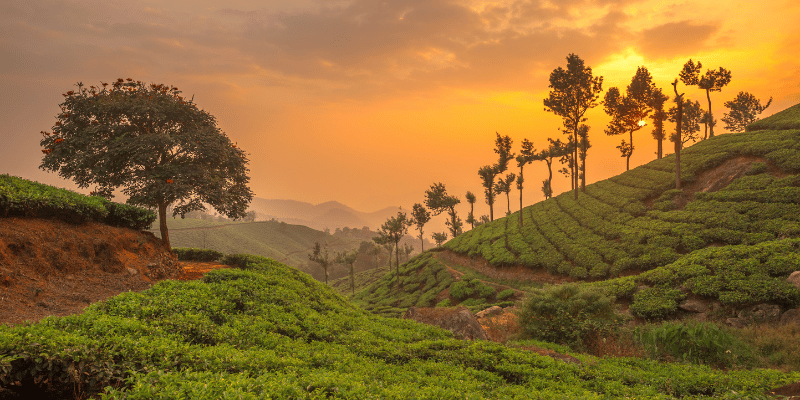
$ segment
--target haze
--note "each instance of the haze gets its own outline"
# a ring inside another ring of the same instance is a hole
[[[523,137],[533,141],[538,150],[545,146],[547,137],[563,138],[561,118],[545,111],[541,100],[549,95],[548,78],[553,69],[566,66],[566,55],[575,53],[604,80],[602,89],[627,86],[639,66],[646,66],[665,93],[672,95],[671,83],[689,58],[703,62],[703,69],[725,67],[733,72],[731,84],[711,96],[718,133],[724,133],[723,104],[744,90],[764,101],[774,98],[762,118],[800,102],[800,3],[796,1],[474,1],[452,2],[439,0],[345,1],[131,1],[127,2],[3,0],[0,11],[0,172],[86,193],[69,181],[38,169],[41,158],[39,131],[52,129],[63,96],[77,81],[91,86],[121,78],[174,85],[217,118],[220,129],[250,155],[251,187],[257,197],[318,203],[335,200],[368,213],[391,205],[411,209],[433,182],[443,182],[450,193],[462,197],[468,190],[477,194],[476,215],[488,214],[477,172],[480,167],[494,162],[493,143],[496,132],[513,137],[516,152]],[[599,105],[587,114],[592,146],[587,157],[587,183],[607,178],[625,171],[625,160],[616,148],[622,138],[608,137],[602,132],[609,120]],[[656,143],[647,127],[635,133],[631,168],[655,159]],[[544,199],[539,186],[547,173],[544,162],[526,167],[525,205]],[[687,97],[706,107],[705,91],[683,87]],[[554,194],[569,189],[569,179],[555,175]],[[502,197],[494,210],[499,216],[507,209]],[[465,219],[468,206],[463,203],[458,213]]]

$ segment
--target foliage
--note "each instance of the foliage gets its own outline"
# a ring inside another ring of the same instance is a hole
[[[613,299],[605,294],[601,290],[583,285],[571,283],[567,283],[542,289],[536,289],[530,292],[519,312],[519,323],[526,334],[533,338],[550,342],[569,345],[578,348],[582,347],[588,338],[611,330],[619,318],[615,313]]]
[[[430,221],[431,217],[429,212],[423,205],[419,203],[415,203],[413,206],[413,212],[412,210],[411,220],[412,224],[416,226],[419,233],[418,237],[421,243],[421,251],[424,251],[423,229],[425,224]]]
[[[334,262],[330,258],[328,250],[326,245],[323,253],[323,249],[319,242],[316,242],[312,250],[312,253],[307,255],[309,260],[316,263],[320,264],[323,268],[325,276],[324,277],[324,281],[327,285],[329,275],[328,270],[329,266]]]
[[[619,88],[613,87],[609,88],[605,95],[603,103],[605,112],[613,118],[604,132],[608,135],[618,135],[626,133],[631,134],[628,143],[623,139],[620,148],[623,157],[626,157],[626,170],[630,170],[630,158],[633,153],[633,133],[644,126],[643,120],[649,116],[652,109],[653,96],[656,89],[651,76],[646,67],[640,66],[631,82],[627,87],[625,95],[620,94]]]
[[[752,94],[748,92],[740,92],[735,99],[724,103],[724,106],[731,111],[724,114],[722,120],[726,125],[726,129],[735,132],[741,132],[745,131],[748,125],[758,120],[757,115],[764,111],[772,102],[772,96],[763,106],[760,101]]]
[[[797,104],[774,114],[768,118],[754,122],[746,127],[746,131],[781,130],[796,129],[800,129],[800,104]]]
[[[112,88],[85,87],[79,82],[77,91],[68,91],[51,132],[42,132],[41,146],[44,154],[40,168],[58,173],[63,178],[72,179],[82,188],[97,185],[96,193],[105,198],[111,198],[113,189],[121,187],[130,204],[157,209],[161,220],[165,219],[166,207],[177,203],[172,215],[205,209],[205,203],[233,218],[242,218],[252,197],[248,184],[246,155],[217,128],[214,117],[183,98],[177,88],[159,84],[147,85],[140,81],[124,80],[120,78],[112,84]],[[162,224],[162,240],[170,245],[166,225]]]
[[[569,142],[573,147],[574,154],[571,162],[577,162],[577,136],[579,125],[587,119],[583,116],[589,109],[598,105],[597,100],[602,89],[603,77],[593,77],[591,67],[584,67],[584,61],[578,56],[570,53],[567,58],[567,70],[559,67],[551,72],[549,80],[551,90],[548,97],[544,101],[545,110],[561,117],[565,128],[564,132],[573,135]],[[577,168],[573,168],[573,185],[575,189],[575,199],[578,195],[577,189],[578,183]]]
[[[661,319],[676,312],[679,301],[685,297],[681,291],[667,287],[652,287],[639,290],[633,295],[633,302],[630,307],[630,311],[637,316],[648,319]]]
[[[680,76],[681,81],[686,85],[691,86],[695,86],[706,91],[708,102],[707,119],[706,124],[709,129],[709,137],[714,137],[713,127],[715,123],[711,110],[710,92],[718,92],[731,81],[732,75],[730,71],[722,67],[714,70],[707,70],[704,75],[700,75],[700,71],[702,67],[702,63],[698,61],[696,65],[691,59],[683,66]]]
[[[720,328],[715,324],[695,321],[691,322],[665,322],[658,325],[650,325],[638,328],[635,335],[655,359],[665,355],[672,359],[701,364],[708,364],[725,368],[733,368],[754,362],[753,355],[743,342],[728,331]]]
[[[439,233],[440,232],[433,232],[431,236],[435,243],[437,248],[441,247],[443,243],[447,241],[448,236],[447,232],[443,232]]]
[[[0,212],[4,217],[16,216],[57,219],[72,223],[81,223],[93,221],[120,227],[125,227],[138,230],[147,229],[155,219],[155,215],[152,211],[137,207],[112,202],[97,196],[87,196],[71,191],[50,186],[8,175],[3,173],[0,177]]]
[[[173,253],[175,253],[180,261],[195,261],[210,262],[217,261],[225,255],[218,251],[211,249],[185,248],[172,248]]]
[[[378,232],[380,237],[375,238],[374,241],[379,244],[387,244],[394,243],[395,247],[395,251],[396,265],[399,272],[399,242],[407,233],[409,227],[413,224],[412,220],[407,219],[406,213],[398,212],[397,216],[389,218],[381,227]]]
[[[565,363],[536,353],[491,342],[455,340],[448,331],[411,321],[373,316],[358,309],[309,276],[266,258],[241,256],[245,268],[212,271],[201,280],[188,282],[164,281],[143,292],[128,292],[89,307],[80,315],[48,318],[35,325],[0,326],[0,384],[7,388],[16,381],[45,386],[71,399],[79,389],[83,397],[116,398],[378,398],[395,399],[418,398],[596,398],[617,397],[662,398],[703,396],[725,398],[758,396],[768,389],[798,381],[800,374],[769,370],[721,372],[704,366],[672,364],[626,358],[598,358],[576,354],[582,364]]]
[[[455,206],[461,202],[458,197],[449,195],[446,191],[444,184],[440,183],[431,184],[431,188],[425,192],[425,205],[432,211],[434,215],[438,215],[446,211],[449,217],[446,223],[452,237],[455,237],[462,233],[462,223],[455,210]]]

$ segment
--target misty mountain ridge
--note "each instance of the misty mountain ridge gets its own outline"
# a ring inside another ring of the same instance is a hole
[[[372,212],[362,212],[336,201],[329,201],[314,205],[310,203],[295,200],[281,199],[265,199],[256,197],[251,201],[249,209],[256,212],[259,220],[269,220],[273,219],[287,223],[303,225],[320,230],[327,228],[332,230],[346,227],[359,229],[366,226],[373,230],[377,230],[388,218],[396,216],[398,212],[403,211],[400,207],[392,206]]]

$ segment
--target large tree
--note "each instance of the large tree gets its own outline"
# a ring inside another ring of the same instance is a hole
[[[668,118],[664,103],[669,100],[669,96],[665,95],[660,88],[655,87],[651,97],[651,101],[650,105],[653,110],[653,114],[649,117],[653,120],[653,129],[652,134],[653,138],[657,140],[657,158],[660,159],[663,157],[663,141],[666,137],[664,126],[664,121]]]
[[[532,142],[527,139],[523,139],[522,146],[520,153],[516,158],[517,164],[520,169],[519,175],[517,178],[517,188],[520,194],[520,212],[519,216],[521,228],[523,225],[523,217],[522,213],[523,203],[523,183],[524,185],[523,170],[525,165],[537,160],[537,154]]]
[[[602,77],[594,77],[590,67],[585,67],[582,59],[573,53],[567,57],[567,70],[559,67],[552,72],[549,78],[551,91],[548,98],[544,99],[545,111],[551,112],[562,117],[565,133],[573,135],[569,142],[575,145],[578,141],[577,136],[579,124],[586,121],[585,114],[589,109],[598,105],[597,100],[602,89]],[[572,179],[576,200],[578,196],[578,181],[577,168],[573,168]],[[572,160],[575,164],[578,159],[577,146],[575,146]]]
[[[418,237],[421,241],[421,251],[424,251],[424,247],[423,230],[425,224],[430,221],[431,217],[430,213],[423,205],[419,203],[415,203],[413,206],[411,221],[416,226],[419,233]]]
[[[629,132],[629,141],[622,140],[622,144],[618,147],[621,151],[623,157],[626,157],[626,170],[630,170],[630,159],[635,148],[633,144],[633,134],[645,125],[644,119],[649,116],[651,109],[652,97],[655,87],[650,74],[646,67],[639,67],[631,82],[627,87],[625,95],[622,95],[617,87],[612,87],[607,91],[603,102],[605,112],[613,118],[604,132],[608,135],[617,135]]]
[[[724,103],[724,106],[730,110],[730,113],[725,113],[722,119],[725,124],[727,129],[733,132],[745,132],[746,126],[758,120],[757,115],[764,111],[772,102],[772,97],[763,105],[753,94],[746,92],[740,92],[735,99]]]
[[[52,132],[43,132],[41,143],[45,154],[39,168],[57,172],[61,177],[72,179],[83,189],[94,185],[96,194],[110,199],[114,189],[122,187],[122,194],[129,196],[127,203],[158,210],[162,241],[169,248],[170,244],[166,221],[167,208],[172,206],[173,216],[206,209],[205,204],[210,205],[220,213],[235,219],[244,218],[253,194],[248,185],[249,180],[246,154],[219,129],[213,116],[182,96],[178,88],[161,84],[149,84],[121,78],[111,84],[101,83],[102,88],[77,83],[78,91],[67,91]]]
[[[465,196],[467,201],[470,205],[470,211],[466,220],[466,222],[471,224],[471,228],[474,228],[476,220],[474,216],[474,205],[476,202],[476,196],[471,191],[467,191],[466,195]]]
[[[706,115],[702,117],[706,127],[706,133],[703,138],[714,137],[713,127],[715,123],[711,109],[711,105],[710,92],[720,92],[724,86],[730,83],[732,76],[731,72],[723,67],[713,70],[707,70],[705,74],[701,76],[700,71],[703,64],[699,61],[695,64],[691,59],[685,63],[682,70],[679,75],[682,82],[688,86],[695,86],[706,91],[708,103],[708,109]]]
[[[412,221],[408,219],[406,214],[402,212],[398,212],[397,216],[389,218],[380,228],[378,232],[379,237],[372,239],[379,243],[387,244],[392,243],[394,244],[396,259],[397,283],[397,287],[399,290],[399,242],[408,232],[408,228],[412,225]]]
[[[462,233],[462,222],[455,210],[455,206],[461,202],[458,197],[449,195],[446,191],[444,184],[440,183],[434,183],[431,187],[425,194],[425,205],[437,216],[446,211],[448,215],[446,223],[452,237],[454,238]]]

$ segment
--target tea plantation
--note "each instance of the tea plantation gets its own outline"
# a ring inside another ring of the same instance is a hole
[[[704,366],[665,363],[631,358],[598,358],[576,354],[581,363],[576,365],[494,342],[454,340],[447,331],[406,320],[376,316],[352,306],[330,288],[289,267],[265,258],[250,256],[229,256],[226,261],[241,268],[217,270],[194,282],[164,281],[141,293],[126,293],[89,307],[81,315],[48,318],[36,324],[16,327],[0,326],[0,384],[36,397],[39,385],[62,395],[84,397],[98,392],[100,398],[153,399],[248,399],[265,398],[288,399],[398,399],[421,398],[451,399],[654,398],[736,398],[760,396],[765,390],[800,380],[800,373],[784,373],[772,370],[720,371]]]

